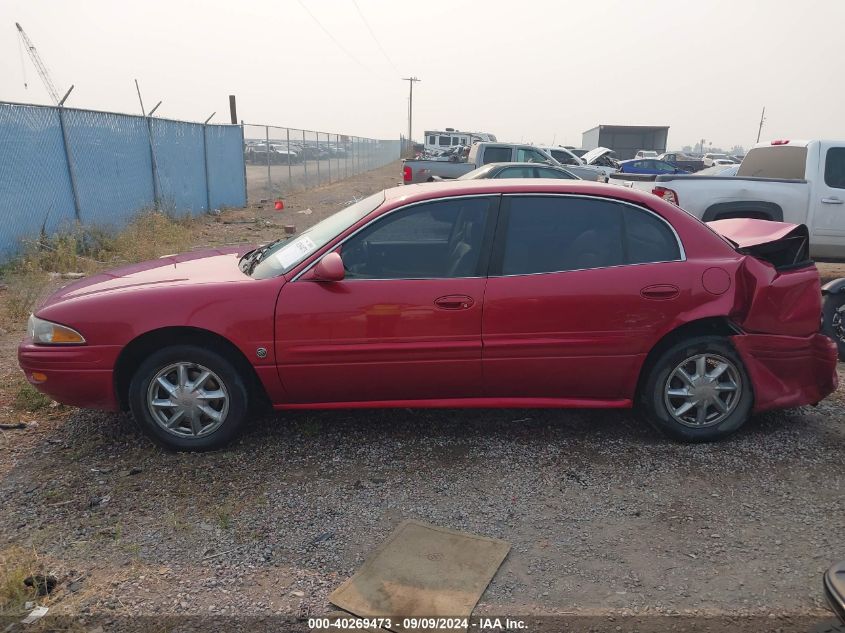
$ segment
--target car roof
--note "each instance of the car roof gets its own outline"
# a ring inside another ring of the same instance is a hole
[[[585,180],[563,180],[522,178],[497,180],[496,179],[439,181],[399,186],[385,190],[385,202],[394,203],[410,203],[448,196],[467,195],[533,193],[589,195],[599,197],[614,198],[653,208],[661,202],[659,198],[650,193],[631,188]],[[542,165],[538,163],[528,163],[537,166]]]
[[[541,162],[493,162],[483,165],[478,169],[494,166],[500,167],[501,166],[524,166],[539,167],[550,168],[558,170],[565,170],[565,168]]]
[[[660,162],[666,162],[656,157],[643,157],[641,158],[636,158],[619,161],[620,164],[625,164],[635,162],[651,161]]]

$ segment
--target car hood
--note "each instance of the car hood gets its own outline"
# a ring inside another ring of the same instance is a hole
[[[594,161],[607,154],[614,151],[610,149],[605,147],[599,147],[588,152],[580,158],[588,165],[593,163]]]
[[[240,257],[254,247],[243,245],[198,251],[164,256],[158,259],[146,261],[99,273],[68,285],[55,292],[42,304],[42,308],[63,301],[98,294],[121,292],[150,288],[190,284],[221,283],[250,280],[239,268],[238,264]]]

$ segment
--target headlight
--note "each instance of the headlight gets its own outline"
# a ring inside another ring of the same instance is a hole
[[[83,344],[86,342],[83,336],[79,333],[71,328],[44,320],[30,314],[27,327],[27,333],[34,343],[48,345],[75,344]]]

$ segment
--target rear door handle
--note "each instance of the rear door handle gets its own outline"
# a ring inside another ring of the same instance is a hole
[[[474,304],[474,300],[470,297],[465,295],[448,295],[435,299],[434,304],[439,308],[447,310],[456,310],[469,309]]]
[[[821,202],[825,204],[843,204],[843,200],[833,197],[829,197],[831,198],[823,198],[822,197]]]
[[[642,289],[640,293],[643,298],[655,300],[667,300],[676,298],[680,292],[678,287],[668,284],[655,284]]]

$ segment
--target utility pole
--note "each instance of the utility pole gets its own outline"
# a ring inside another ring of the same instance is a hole
[[[421,80],[414,76],[401,79],[409,82],[409,97],[408,120],[408,140],[409,150],[412,150],[413,146],[412,133],[413,100],[413,86],[415,82],[420,82]]]
[[[756,142],[759,143],[760,141],[761,132],[763,124],[765,120],[765,107],[763,107],[760,120],[758,131],[757,140]]]

